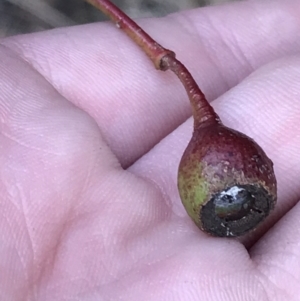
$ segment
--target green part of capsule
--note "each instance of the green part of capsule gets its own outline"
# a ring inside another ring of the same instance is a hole
[[[181,199],[184,206],[188,214],[198,226],[200,222],[199,215],[200,207],[207,201],[208,195],[208,190],[209,190],[207,182],[205,178],[201,176],[202,167],[199,163],[198,166],[190,166],[186,165],[179,168],[178,177],[178,187]]]

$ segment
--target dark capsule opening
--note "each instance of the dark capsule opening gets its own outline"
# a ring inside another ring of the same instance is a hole
[[[247,189],[236,186],[234,186],[218,194],[214,197],[215,213],[220,219],[224,219],[228,221],[240,219],[247,215],[251,210],[256,210],[255,205],[255,200],[254,196]]]
[[[214,236],[227,237],[231,237],[240,236],[257,227],[258,224],[264,220],[266,216],[268,216],[274,205],[275,200],[261,185],[235,185],[217,194],[215,194],[207,204],[203,206],[200,212],[201,223],[204,230]]]

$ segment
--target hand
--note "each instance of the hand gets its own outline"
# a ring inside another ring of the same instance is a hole
[[[196,228],[182,207],[176,187],[176,179],[178,163],[191,135],[192,123],[190,119],[190,105],[183,89],[172,73],[156,71],[140,49],[110,23],[95,24],[14,37],[0,41],[0,130],[1,161],[0,202],[0,300],[127,300],[206,300],[299,300],[300,260],[299,200],[300,152],[299,120],[300,116],[300,45],[299,0],[274,1],[251,1],[184,12],[161,19],[140,21],[143,28],[166,47],[175,51],[179,59],[188,67],[207,96],[226,125],[242,131],[256,140],[273,160],[278,181],[278,203],[273,216],[265,227],[273,226],[263,237],[261,232],[255,232],[243,241],[209,237]]]

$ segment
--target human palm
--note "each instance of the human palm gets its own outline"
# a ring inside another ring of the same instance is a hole
[[[191,135],[190,105],[178,80],[170,73],[157,72],[139,48],[111,24],[88,25],[1,40],[0,97],[1,160],[0,203],[0,300],[166,300],[300,300],[300,249],[299,204],[300,186],[299,147],[300,85],[300,24],[298,18],[300,7],[298,1],[257,1],[180,13],[163,19],[141,21],[143,27],[166,47],[173,49],[190,70],[210,100],[225,124],[254,137],[274,162],[278,183],[278,203],[273,216],[263,229],[241,240],[209,237],[196,228],[183,209],[176,188],[177,165]],[[278,27],[280,20],[285,20],[284,25]]]

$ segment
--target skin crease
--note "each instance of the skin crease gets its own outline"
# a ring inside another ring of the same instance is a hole
[[[190,138],[192,129],[189,104],[180,83],[170,72],[164,73],[156,71],[140,49],[110,23],[80,26],[0,40],[0,156],[1,164],[0,187],[0,301],[67,300],[207,300],[299,300],[300,261],[299,186],[300,167],[299,163],[300,67],[300,2],[296,1],[250,1],[184,12],[161,19],[140,21],[143,28],[166,47],[173,49],[193,74],[225,124],[254,138],[274,162],[278,183],[278,204],[268,226],[277,223],[262,237],[259,231],[244,239],[243,244],[237,240],[208,237],[196,228],[183,209],[176,188],[177,167],[182,153]]]

